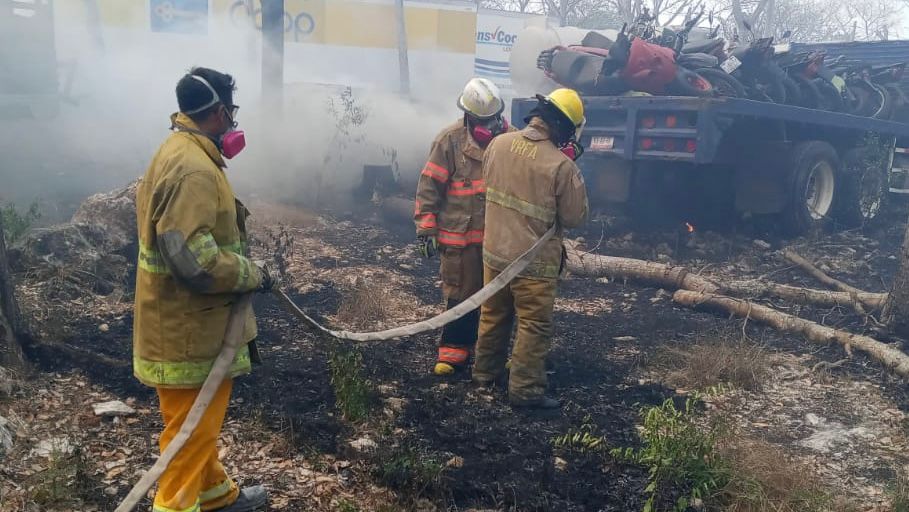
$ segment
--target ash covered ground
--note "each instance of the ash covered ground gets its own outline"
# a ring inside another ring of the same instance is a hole
[[[435,355],[435,332],[400,341],[350,345],[317,337],[268,295],[255,298],[264,364],[237,382],[221,449],[230,469],[243,483],[264,482],[272,492],[271,510],[423,510],[640,511],[646,499],[647,468],[613,458],[604,450],[569,450],[553,440],[580,429],[597,434],[608,447],[639,446],[640,410],[675,397],[680,403],[693,392],[692,368],[681,365],[693,347],[718,346],[760,351],[760,368],[749,386],[723,386],[702,401],[704,416],[724,419],[744,446],[770,446],[787,464],[809,473],[850,510],[892,510],[890,486],[909,470],[907,423],[909,404],[905,384],[859,352],[849,356],[837,345],[820,346],[752,322],[689,309],[673,303],[667,291],[625,281],[569,276],[561,285],[550,365],[551,393],[564,403],[560,416],[512,411],[501,391],[477,390],[465,375],[443,380],[429,374]],[[35,233],[16,249],[19,299],[34,336],[28,348],[37,368],[0,400],[0,412],[11,423],[15,444],[0,472],[1,499],[13,510],[110,510],[155,457],[160,423],[154,394],[131,376],[131,282],[135,274],[129,228],[115,222],[96,229],[124,231],[124,237],[91,237],[95,231],[82,225]],[[376,330],[421,320],[442,311],[436,261],[422,261],[413,247],[411,227],[387,223],[377,211],[354,215],[260,202],[251,204],[254,256],[266,260],[280,259],[286,285],[299,305],[329,325],[354,330]],[[779,256],[783,247],[793,248],[836,277],[867,291],[885,291],[896,269],[905,215],[900,213],[877,226],[785,241],[744,226],[696,226],[692,234],[677,224],[643,228],[600,215],[572,237],[582,237],[591,252],[675,263],[717,279],[760,279],[815,288],[821,287]],[[847,308],[821,309],[772,301],[762,303],[831,326],[874,335],[872,323]],[[339,407],[336,367],[357,370],[365,384],[364,417],[350,420]],[[35,492],[44,491],[61,455],[79,460],[78,491],[39,505]],[[137,412],[115,419],[95,417],[91,404],[115,399],[124,401]],[[665,506],[689,491],[681,483],[660,498]]]

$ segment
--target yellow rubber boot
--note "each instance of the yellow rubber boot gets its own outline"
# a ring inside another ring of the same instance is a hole
[[[438,376],[444,376],[453,374],[457,370],[454,366],[446,362],[436,362],[433,373]]]

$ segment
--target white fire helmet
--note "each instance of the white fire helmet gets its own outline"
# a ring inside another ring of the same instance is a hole
[[[505,105],[500,93],[498,87],[489,80],[484,78],[473,78],[466,85],[457,102],[458,107],[466,113],[480,119],[487,119],[495,117],[502,113]]]

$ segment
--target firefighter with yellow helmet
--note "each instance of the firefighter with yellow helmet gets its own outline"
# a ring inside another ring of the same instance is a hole
[[[585,121],[583,103],[576,91],[568,89],[557,89],[547,96],[537,96],[538,103],[525,120],[528,124],[523,130],[498,136],[487,148],[483,164],[486,193],[485,235],[483,248],[484,282],[488,283],[555,225],[556,232],[526,269],[506,287],[483,304],[473,371],[474,382],[489,386],[505,374],[509,340],[516,319],[517,327],[512,351],[508,387],[509,400],[511,405],[552,409],[560,407],[558,401],[545,396],[547,385],[545,366],[553,329],[553,309],[558,279],[564,262],[562,240],[564,229],[579,226],[585,219],[589,210],[585,185],[575,161],[583,151],[578,139]]]
[[[485,183],[482,176],[481,165],[486,147],[498,135],[511,129],[502,114],[505,104],[497,87],[488,79],[474,78],[467,83],[457,101],[458,108],[464,112],[463,117],[443,130],[433,141],[429,157],[421,173],[416,194],[415,221],[419,248],[424,257],[430,258],[438,252],[441,262],[441,277],[446,307],[452,308],[479,290],[483,284],[482,247],[484,232]],[[447,375],[467,366],[478,333],[479,310],[443,327],[434,374]]]

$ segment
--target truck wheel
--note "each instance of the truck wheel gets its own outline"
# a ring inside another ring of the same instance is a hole
[[[796,87],[799,92],[801,100],[799,105],[808,108],[817,109],[822,108],[821,97],[820,93],[816,85],[800,76],[795,79]]]
[[[819,92],[823,109],[838,112],[843,111],[845,107],[843,97],[839,89],[828,81],[821,78],[817,78],[813,82],[816,86]]]
[[[709,82],[710,82],[714,89],[716,97],[724,97],[743,98],[747,95],[745,88],[737,79],[720,69],[706,68],[702,68],[695,71]]]
[[[889,192],[888,171],[885,164],[867,148],[853,148],[845,153],[842,160],[842,171],[837,181],[835,212],[836,220],[850,227],[865,225],[879,218],[885,207]]]
[[[801,234],[822,228],[829,222],[840,164],[835,149],[826,142],[812,141],[798,144],[792,150],[790,156],[789,192],[788,205],[782,214],[783,226],[790,234]]]
[[[676,73],[674,80],[667,86],[667,90],[670,94],[683,96],[706,97],[714,96],[714,90],[712,84],[698,73],[679,66]]]

